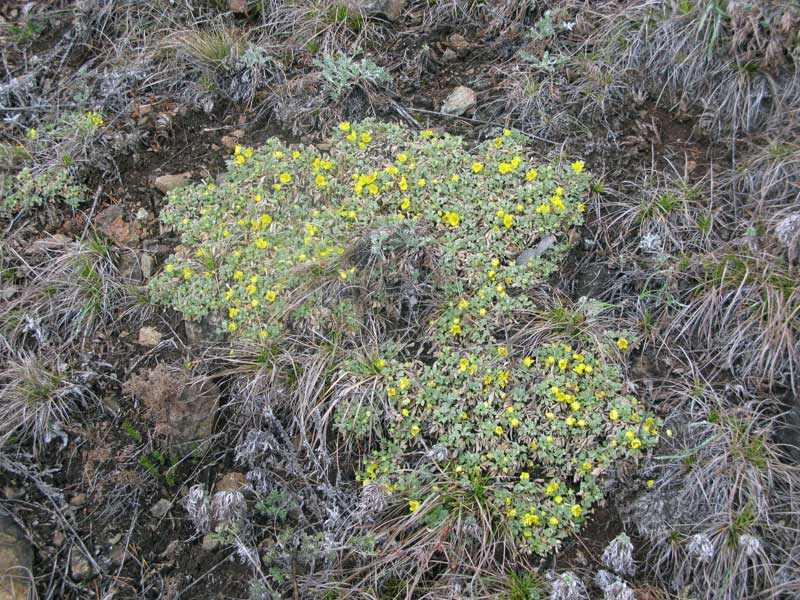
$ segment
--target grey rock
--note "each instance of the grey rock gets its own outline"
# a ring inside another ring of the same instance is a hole
[[[144,346],[153,347],[159,344],[162,338],[162,334],[153,327],[145,326],[140,329],[138,333],[138,344]]]
[[[405,0],[347,0],[347,8],[349,13],[353,16],[364,14],[368,17],[382,17],[390,21],[394,21],[398,20],[406,4]]]
[[[219,540],[217,535],[213,533],[209,533],[204,536],[202,540],[202,546],[203,550],[208,551],[214,551],[219,545]]]
[[[228,8],[231,12],[239,14],[243,14],[247,13],[247,0],[228,0],[227,3]]]
[[[540,257],[555,244],[556,240],[555,236],[551,234],[542,239],[535,248],[526,248],[516,259],[516,264],[520,266],[526,266],[531,259],[538,258]]]
[[[445,114],[456,116],[462,115],[469,110],[477,105],[477,97],[475,91],[470,88],[463,86],[458,86],[449,95],[442,106],[441,112]]]
[[[240,472],[228,472],[217,481],[214,487],[214,493],[226,491],[240,491],[247,483],[246,476]]]
[[[4,515],[0,515],[0,600],[29,600],[32,589],[32,566],[33,554],[32,549],[22,530],[16,525],[12,519]]]
[[[142,274],[145,280],[149,280],[152,276],[154,272],[155,268],[155,259],[151,254],[147,253],[140,253],[140,266]]]
[[[77,548],[73,548],[70,560],[70,573],[73,579],[77,581],[82,581],[90,578],[93,573],[91,565],[85,556]]]
[[[442,55],[442,61],[448,63],[455,62],[458,58],[457,53],[453,49],[449,48],[444,51]]]
[[[136,215],[136,219],[140,221],[146,221],[149,219],[150,215],[149,211],[143,207],[140,207],[137,211]]]
[[[174,432],[173,442],[178,445],[190,446],[196,443],[203,444],[208,442],[213,433],[215,419],[220,397],[220,390],[214,383],[208,381],[189,385],[184,388],[168,417],[169,428]]]
[[[157,177],[154,181],[154,186],[160,191],[165,194],[172,190],[177,188],[185,184],[190,180],[192,174],[190,171],[178,174],[168,174]]]
[[[172,505],[170,501],[164,498],[160,498],[150,509],[151,515],[158,519],[162,518],[167,515]]]

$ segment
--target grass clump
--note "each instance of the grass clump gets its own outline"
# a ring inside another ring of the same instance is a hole
[[[362,488],[359,517],[379,538],[403,545],[423,543],[431,533],[484,531],[483,557],[491,561],[493,544],[505,542],[528,553],[547,554],[581,525],[602,496],[602,477],[620,461],[638,456],[658,440],[658,423],[626,392],[619,371],[603,357],[629,346],[625,339],[554,331],[545,343],[515,336],[537,313],[535,294],[566,254],[570,229],[581,224],[590,176],[579,159],[569,164],[533,165],[525,156],[518,135],[508,130],[468,152],[460,138],[364,120],[361,124],[341,123],[327,154],[306,146],[288,147],[273,139],[260,149],[236,147],[227,179],[174,192],[160,218],[181,233],[182,246],[151,285],[152,295],[192,319],[206,318],[235,339],[264,347],[266,398],[285,397],[288,389],[314,388],[316,396],[287,407],[300,422],[316,422],[318,440],[332,429],[338,436],[334,445],[349,455]],[[464,541],[453,541],[453,551],[468,551]],[[373,567],[379,568],[383,550],[376,548]],[[412,566],[402,561],[391,568],[404,572]],[[303,385],[305,373],[313,373],[314,385]]]

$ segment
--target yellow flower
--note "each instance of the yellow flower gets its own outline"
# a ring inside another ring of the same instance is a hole
[[[515,418],[514,417],[511,421],[511,426],[513,427],[517,427],[521,424],[520,423],[519,419]]]
[[[558,489],[559,488],[559,484],[555,482],[551,482],[547,487],[546,490],[546,494],[549,495],[553,495]]]
[[[315,182],[318,187],[323,187],[327,185],[327,181],[325,177],[321,174],[318,174],[315,179]]]
[[[523,360],[523,365],[526,367],[530,367],[534,364],[534,359],[530,357],[525,357]]]
[[[498,435],[502,435],[504,432],[504,430],[502,426],[499,425],[495,427],[495,433]]]
[[[240,154],[235,157],[235,160],[237,164],[241,165],[245,163],[245,157]]]
[[[460,223],[460,217],[458,213],[454,211],[446,211],[444,215],[443,220],[447,223],[452,227],[457,227]]]
[[[398,153],[397,160],[402,163],[403,163],[407,162],[408,158],[408,156],[404,153],[400,153],[399,155]]]
[[[351,128],[351,124],[348,122],[341,122],[339,125],[339,129],[344,132],[349,132]]]
[[[252,149],[248,148],[243,153],[246,158],[248,158],[252,157],[253,152]]]
[[[367,132],[363,132],[361,136],[361,141],[366,144],[372,141],[371,135]]]
[[[582,172],[584,168],[584,162],[579,160],[577,160],[571,164],[572,169],[575,173],[579,173],[578,174]]]
[[[500,174],[506,174],[512,171],[513,169],[512,165],[509,163],[501,162],[498,167],[498,170]]]
[[[581,516],[582,512],[582,508],[581,506],[576,504],[572,506],[571,511],[573,515],[575,518],[579,518]]]
[[[476,162],[472,164],[472,169],[475,174],[479,173],[483,170],[484,166],[482,163]]]
[[[637,449],[641,446],[641,442],[639,439],[635,439],[631,441],[631,445],[630,443],[632,449]]]
[[[629,343],[627,339],[623,337],[621,337],[617,340],[616,344],[620,350],[625,350],[629,347]]]
[[[431,129],[428,129],[421,131],[420,134],[423,138],[428,138],[433,137],[434,133]]]
[[[280,174],[279,178],[282,183],[286,184],[290,183],[292,178],[291,174],[287,173],[288,172],[284,172]]]
[[[649,488],[654,486],[655,481],[651,479],[648,479],[646,483],[647,487]]]
[[[420,187],[425,187],[427,184],[427,182],[425,178],[420,178],[419,180],[418,178],[417,185]]]
[[[28,131],[28,138],[31,140],[35,140],[37,136],[37,130],[34,128],[30,128]]]
[[[553,516],[549,520],[550,525],[554,527],[558,525],[559,523],[559,519]]]
[[[568,360],[563,358],[558,361],[559,370],[565,371],[568,365]]]
[[[228,326],[229,331],[236,331],[238,328],[237,324],[233,322],[230,322]]]
[[[613,421],[616,421],[619,417],[620,416],[617,410],[616,409],[612,409],[609,413],[609,419]]]
[[[410,512],[414,512],[418,510],[420,506],[420,502],[415,500],[410,500],[408,504],[409,504],[409,508]]]
[[[503,223],[506,228],[511,228],[513,224],[513,216],[509,214],[506,214],[503,220]]]
[[[174,270],[174,265],[172,264],[167,264],[165,267],[165,271],[168,273],[172,273]]]
[[[229,310],[229,316],[230,318],[234,318],[238,315],[239,311],[240,310],[234,307],[231,307]]]
[[[276,299],[277,295],[275,291],[273,290],[268,290],[265,294],[265,299],[269,302],[274,302]]]
[[[415,424],[411,427],[410,432],[410,436],[414,437],[419,434],[420,430],[420,429],[419,425]]]
[[[357,139],[357,135],[356,131],[352,130],[346,137],[346,139],[349,141],[354,141]]]
[[[256,247],[260,249],[266,249],[268,245],[266,241],[262,238],[256,238],[255,243]]]
[[[550,206],[545,204],[537,206],[536,211],[537,213],[541,214],[550,212]]]

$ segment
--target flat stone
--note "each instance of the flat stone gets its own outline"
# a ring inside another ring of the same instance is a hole
[[[93,574],[91,564],[78,548],[73,548],[70,563],[70,573],[73,579],[77,581],[82,581],[90,578]]]
[[[0,515],[0,600],[29,600],[32,589],[32,569],[33,551],[23,532],[12,519],[4,515]]]
[[[46,238],[38,239],[32,242],[25,251],[26,254],[37,254],[42,253],[48,250],[55,250],[64,248],[74,241],[69,237],[63,234],[55,234]]]
[[[219,541],[217,536],[213,533],[209,533],[203,537],[201,547],[206,551],[214,551],[219,545]]]
[[[152,254],[144,252],[140,254],[140,265],[142,274],[144,279],[146,280],[150,279],[153,275],[155,267],[155,259]]]
[[[470,88],[463,86],[458,86],[449,95],[442,106],[441,111],[442,113],[454,116],[460,116],[477,105],[477,97],[475,91]]]
[[[192,173],[190,172],[183,172],[185,173],[173,174],[168,174],[157,177],[154,181],[154,186],[163,193],[166,194],[172,190],[184,185],[190,180]]]
[[[530,260],[540,257],[556,243],[556,237],[552,235],[548,235],[540,241],[535,248],[527,248],[520,253],[520,254],[516,259],[516,264],[520,266],[526,266]]]
[[[138,344],[145,346],[152,347],[156,346],[162,340],[162,334],[153,327],[145,326],[140,329],[138,335]]]
[[[234,13],[241,14],[247,14],[247,0],[227,0],[228,11],[229,10]]]
[[[137,222],[129,223],[125,220],[126,210],[120,205],[111,205],[99,213],[95,218],[95,224],[98,229],[118,246],[126,246],[137,242],[140,237],[140,227]]]
[[[160,518],[164,517],[168,513],[172,506],[171,502],[164,498],[160,498],[150,509],[150,513],[156,518]]]
[[[351,16],[357,16],[362,14],[368,17],[381,17],[391,21],[395,21],[399,19],[406,4],[405,0],[347,0],[346,4],[348,11]]]
[[[229,472],[222,476],[216,483],[214,487],[214,493],[225,491],[238,491],[247,484],[246,476],[242,473],[238,472]]]

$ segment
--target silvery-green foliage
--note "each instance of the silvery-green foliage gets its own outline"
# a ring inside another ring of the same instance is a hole
[[[579,577],[573,571],[566,571],[554,576],[552,575],[550,600],[589,600],[590,598],[585,585]]]
[[[594,584],[604,592],[604,600],[636,600],[635,592],[629,587],[627,583],[618,576],[605,570],[601,570],[595,575]]]
[[[208,532],[210,524],[210,512],[209,508],[210,504],[207,493],[203,484],[197,484],[191,487],[184,501],[184,507],[199,534]]]
[[[237,522],[247,515],[247,505],[243,493],[237,490],[224,490],[214,494],[211,500],[211,514],[215,523],[220,524],[228,524]]]
[[[635,576],[635,566],[633,558],[633,545],[627,535],[623,532],[610,542],[604,551],[602,557],[602,561],[605,566],[620,575]]]
[[[315,60],[315,64],[321,71],[322,76],[326,83],[328,93],[333,100],[339,100],[357,86],[366,84],[379,85],[391,84],[392,78],[384,69],[368,59],[357,61],[342,52],[335,55],[327,55],[321,59]]]
[[[707,535],[699,533],[692,536],[687,545],[687,551],[689,556],[700,562],[709,562],[714,556],[714,548],[711,541]]]

